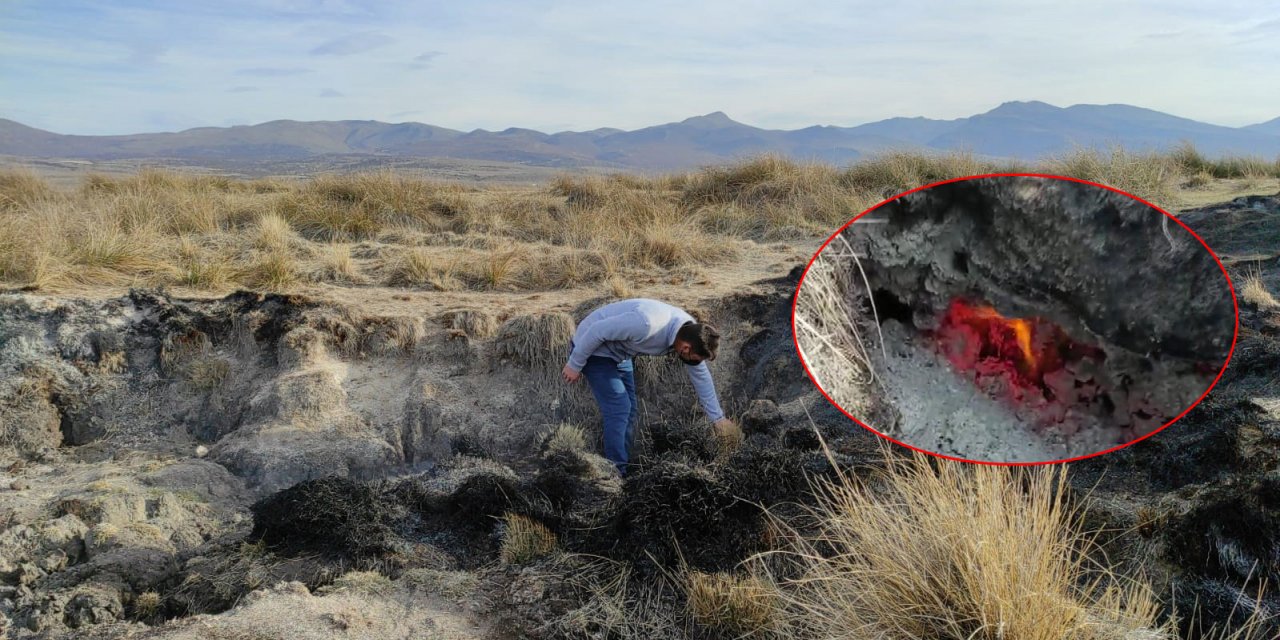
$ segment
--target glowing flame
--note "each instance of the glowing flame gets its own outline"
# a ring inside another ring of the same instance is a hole
[[[1022,351],[1027,363],[1033,367],[1036,365],[1036,359],[1033,354],[1031,346],[1031,326],[1026,320],[1020,319],[1015,319],[1010,322],[1018,344]]]
[[[994,329],[995,333],[1011,334],[1029,370],[1035,370],[1038,363],[1032,346],[1033,326],[1031,322],[1025,319],[1010,319],[999,314],[993,307],[986,305],[971,306],[959,301],[955,301],[948,315],[952,321],[975,325],[974,328],[986,333]]]

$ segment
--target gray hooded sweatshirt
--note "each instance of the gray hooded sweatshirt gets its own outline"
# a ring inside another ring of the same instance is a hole
[[[657,355],[671,352],[678,331],[683,324],[695,321],[691,315],[679,308],[657,300],[636,298],[615,302],[599,307],[579,323],[573,338],[574,347],[568,361],[569,368],[580,372],[590,356],[604,356],[620,363],[638,354]],[[701,405],[709,420],[716,421],[724,418],[707,362],[702,362],[696,365],[683,365],[697,393]]]

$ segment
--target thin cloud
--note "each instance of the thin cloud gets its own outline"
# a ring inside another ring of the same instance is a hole
[[[135,43],[130,45],[130,54],[127,60],[127,64],[138,66],[145,66],[154,64],[158,62],[160,57],[168,51],[168,47],[154,43]]]
[[[354,34],[328,41],[310,50],[311,55],[325,55],[344,56],[366,52],[393,43],[394,39],[380,32],[372,31]]]
[[[444,52],[432,50],[425,52],[414,57],[412,62],[408,66],[414,69],[426,69],[431,67],[435,59],[445,54]]]
[[[341,92],[331,88],[325,88],[319,92],[319,97],[324,98],[332,98],[343,97],[346,95]]]
[[[243,85],[239,86],[235,86],[227,89],[227,93],[243,93],[254,92],[259,91],[259,88],[255,86],[248,86]]]
[[[1235,35],[1256,35],[1269,34],[1275,32],[1280,34],[1280,18],[1275,18],[1263,21],[1246,28],[1235,31]]]
[[[314,70],[308,68],[294,67],[287,68],[273,67],[255,67],[253,68],[243,68],[235,71],[235,75],[261,77],[281,77],[296,76],[310,73]]]

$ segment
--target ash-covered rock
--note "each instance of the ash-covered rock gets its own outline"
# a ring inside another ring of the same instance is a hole
[[[1232,299],[1221,269],[1199,241],[1157,210],[1122,194],[1087,184],[1037,177],[999,177],[960,181],[927,189],[893,200],[870,215],[889,220],[884,224],[852,225],[846,235],[868,258],[864,263],[873,287],[886,289],[917,312],[919,324],[930,324],[956,297],[978,295],[1009,317],[1046,316],[1081,340],[1095,335],[1102,343],[1139,354],[1157,354],[1220,366],[1230,347],[1234,324]]]

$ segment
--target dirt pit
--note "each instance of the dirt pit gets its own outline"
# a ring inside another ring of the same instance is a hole
[[[819,252],[799,288],[796,325],[801,352],[812,377],[847,413],[878,432],[919,449],[968,460],[988,462],[1038,462],[1076,458],[1119,447],[1148,435],[1179,417],[1207,391],[1224,364],[1234,340],[1235,306],[1227,274],[1200,238],[1158,210],[1118,192],[1085,183],[1041,177],[1009,176],[972,179],[935,186],[891,200],[854,221]]]
[[[642,424],[636,476],[624,484],[601,456],[597,410],[586,387],[565,385],[558,380],[572,323],[606,298],[503,314],[475,308],[449,310],[436,316],[374,314],[301,296],[241,292],[219,299],[182,299],[148,289],[109,299],[68,299],[17,292],[0,295],[0,618],[10,635],[55,637],[79,629],[137,629],[221,614],[275,584],[290,584],[288,593],[262,597],[295,598],[320,612],[333,601],[301,597],[337,588],[349,573],[372,573],[400,584],[472,582],[495,575],[490,591],[508,587],[514,566],[503,561],[508,517],[523,516],[556,537],[556,550],[601,558],[637,576],[659,577],[684,563],[710,570],[731,567],[766,544],[763,505],[804,501],[809,481],[835,468],[813,445],[819,429],[844,467],[873,455],[874,439],[818,406],[787,339],[788,299],[800,272],[785,278],[761,281],[730,297],[684,301],[720,326],[725,344],[713,370],[724,408],[751,428],[747,442],[734,452],[718,446],[678,360],[656,357],[636,362]],[[489,593],[467,601],[521,599],[526,595]]]

